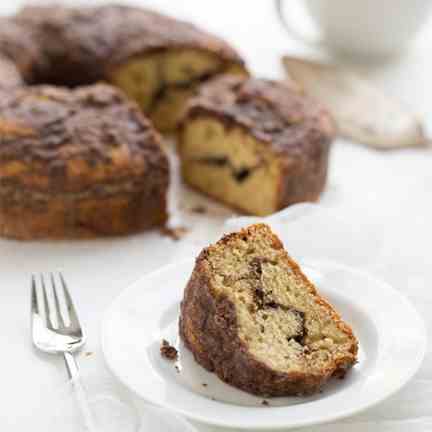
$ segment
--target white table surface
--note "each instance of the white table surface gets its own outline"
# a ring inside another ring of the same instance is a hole
[[[56,392],[65,383],[65,372],[61,360],[36,354],[30,345],[29,322],[29,273],[62,268],[69,282],[82,320],[87,326],[89,340],[85,350],[93,355],[80,355],[79,359],[84,375],[96,385],[107,378],[100,348],[100,326],[104,311],[116,295],[143,274],[178,257],[190,244],[195,249],[215,238],[230,211],[214,204],[208,216],[193,215],[183,210],[177,213],[178,220],[191,228],[190,234],[178,243],[155,232],[115,240],[47,243],[24,243],[0,240],[0,283],[2,295],[0,305],[0,336],[1,358],[0,381],[0,431],[42,430],[37,426],[50,416]],[[430,255],[432,208],[432,152],[414,150],[380,153],[338,139],[332,155],[329,186],[321,202],[360,226],[366,224],[375,226],[383,241],[379,250],[372,249],[369,267],[412,298],[420,298],[431,290],[432,268]],[[270,0],[242,1],[153,0],[140,3],[153,5],[176,16],[189,19],[226,38],[237,47],[257,76],[277,78],[284,76],[279,60],[282,54],[306,52],[303,47],[288,39],[278,23]],[[398,97],[424,118],[432,131],[432,59],[430,55],[432,43],[432,25],[431,21],[410,52],[387,64],[354,66],[388,92]],[[182,209],[205,200],[194,193],[178,188],[176,201]],[[420,374],[422,379],[432,379],[431,353]],[[0,4],[0,12],[13,11],[17,3],[11,1]],[[432,321],[426,304],[423,311],[430,329]],[[416,302],[421,309],[423,302]]]

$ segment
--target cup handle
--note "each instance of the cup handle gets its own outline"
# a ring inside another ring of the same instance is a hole
[[[283,0],[275,0],[275,4],[276,10],[278,17],[284,28],[295,40],[299,41],[308,46],[316,48],[323,48],[325,45],[323,38],[319,34],[318,30],[316,35],[308,34],[302,30],[296,27],[290,19],[285,15],[283,5]],[[301,0],[293,1],[295,0],[290,0],[290,8],[297,2],[297,7],[303,7],[298,4]]]

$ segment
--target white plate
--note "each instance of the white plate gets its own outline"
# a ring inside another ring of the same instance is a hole
[[[312,261],[304,263],[303,269],[317,285],[319,290],[336,308],[347,322],[351,324],[360,342],[359,362],[344,380],[334,380],[317,396],[305,398],[296,397],[269,399],[269,406],[262,405],[263,399],[248,394],[227,385],[195,363],[189,351],[183,347],[178,336],[178,313],[184,287],[190,275],[194,262],[189,260],[165,267],[144,277],[123,292],[110,307],[104,319],[102,337],[103,351],[109,367],[119,380],[141,397],[151,402],[174,410],[192,419],[210,424],[235,428],[256,429],[297,427],[321,423],[352,415],[383,400],[401,388],[420,367],[426,349],[426,334],[423,322],[413,307],[402,295],[387,284],[361,272],[337,264]],[[181,355],[176,365],[162,358],[159,351],[161,339],[166,339],[177,346]]]

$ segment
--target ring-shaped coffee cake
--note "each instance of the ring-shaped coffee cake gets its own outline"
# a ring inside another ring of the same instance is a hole
[[[158,131],[169,132],[175,128],[189,97],[203,81],[223,73],[247,75],[243,62],[236,52],[225,42],[191,25],[147,10],[115,5],[89,8],[70,8],[58,6],[35,6],[25,8],[15,16],[0,20],[0,235],[22,239],[125,234],[166,223],[166,196],[169,180],[169,168],[159,135],[145,115],[149,116]]]

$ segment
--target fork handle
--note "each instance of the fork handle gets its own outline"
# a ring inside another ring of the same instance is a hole
[[[88,400],[85,389],[81,381],[78,366],[74,357],[72,353],[68,352],[64,352],[63,355],[69,378],[70,378],[73,388],[78,406],[83,418],[84,424],[87,432],[97,432],[94,418],[89,406]]]
[[[64,357],[65,363],[67,370],[68,376],[72,381],[79,378],[79,371],[77,363],[72,353],[66,352],[63,353]]]

